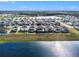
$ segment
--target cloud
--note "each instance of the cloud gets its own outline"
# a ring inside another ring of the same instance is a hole
[[[0,3],[12,3],[12,4],[16,2],[14,1],[0,1]]]
[[[63,7],[65,6],[59,6],[57,9],[58,10],[71,10],[72,11],[79,10],[79,7],[77,6],[69,6]],[[54,9],[56,10],[56,8]]]
[[[16,1],[11,1],[9,2],[14,4],[15,2]]]
[[[69,9],[72,10],[78,10],[78,7],[76,6],[70,6]]]
[[[1,2],[9,2],[7,1],[0,1]]]

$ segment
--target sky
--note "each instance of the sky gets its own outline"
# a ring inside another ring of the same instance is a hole
[[[0,10],[3,11],[8,11],[6,10],[12,11],[10,10],[14,11],[12,10],[21,11],[28,11],[26,10],[31,11],[29,10],[34,11],[39,10],[37,11],[45,10],[49,11],[50,10],[72,10],[70,11],[74,10],[72,11],[78,11],[79,9],[79,1],[0,1]]]

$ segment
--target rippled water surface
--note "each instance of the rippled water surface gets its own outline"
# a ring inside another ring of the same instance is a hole
[[[2,42],[0,44],[0,56],[11,56],[9,57],[14,56],[19,56],[24,57],[22,56],[30,57],[28,56],[35,57],[46,57],[44,56],[48,57],[52,56],[53,57],[64,57],[64,56],[68,57],[73,56],[71,57],[75,56],[79,56],[79,41],[36,41],[38,42],[34,41],[36,42],[4,42],[6,43]]]

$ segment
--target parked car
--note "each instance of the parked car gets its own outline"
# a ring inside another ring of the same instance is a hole
[[[17,31],[17,27],[13,27],[11,31],[12,32],[16,32]]]
[[[36,31],[36,27],[35,29],[34,25],[31,25],[31,26],[28,30],[29,33],[34,33]]]
[[[62,27],[61,32],[64,33],[68,33],[69,32],[68,28],[64,27]]]
[[[60,33],[61,32],[61,28],[57,27],[55,27],[54,30],[55,33]]]
[[[36,30],[36,33],[45,33],[45,29],[43,27],[39,26]]]

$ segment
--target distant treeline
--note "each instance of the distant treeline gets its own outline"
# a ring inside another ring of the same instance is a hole
[[[0,14],[12,14],[25,15],[35,16],[42,15],[46,16],[55,15],[70,15],[79,16],[79,11],[0,11]]]

